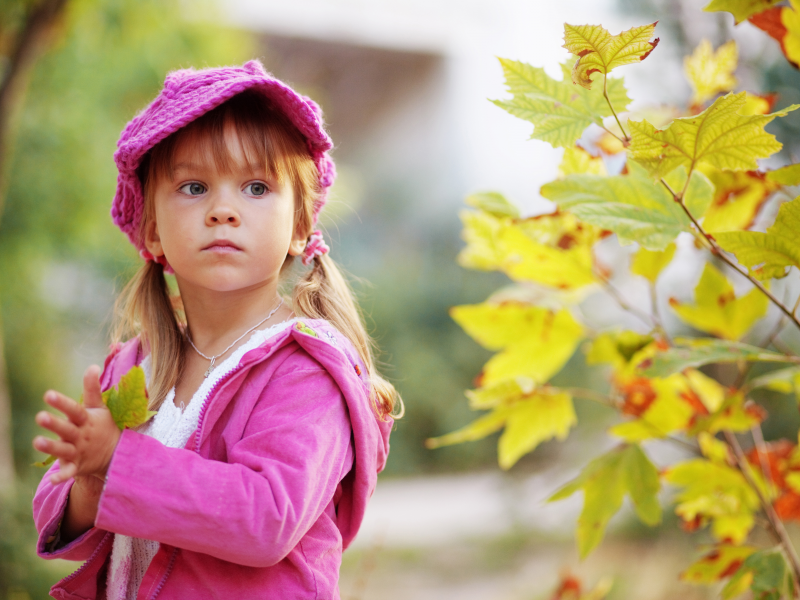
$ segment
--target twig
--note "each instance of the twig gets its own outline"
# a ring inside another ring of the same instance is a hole
[[[666,329],[663,322],[658,305],[658,301],[655,283],[653,282],[649,282],[649,286],[651,301],[651,311],[652,317],[656,325],[666,342],[671,346],[674,344]]]
[[[617,289],[611,284],[609,280],[595,269],[594,274],[601,282],[606,290],[620,306],[620,307],[636,316],[646,325],[654,329],[659,329],[658,325],[654,320],[653,316],[635,307],[628,303]]]
[[[630,142],[630,138],[625,131],[610,100],[607,90],[607,74],[604,74],[603,94],[616,121],[625,140],[621,140],[625,146]]]
[[[675,193],[665,180],[661,180],[662,183],[668,190],[672,194],[675,201],[679,204],[698,232],[710,246],[710,250],[733,269],[745,277],[757,288],[768,297],[770,301],[774,304],[800,329],[800,323],[794,313],[779,300],[759,281],[748,272],[730,259],[712,236],[705,231],[689,210],[684,201],[683,195],[688,186],[689,179],[691,178],[692,172],[691,169],[687,176],[687,182],[683,190],[679,196]]]
[[[755,481],[750,471],[750,466],[745,457],[741,447],[734,434],[729,430],[723,430],[726,441],[733,452],[740,471],[749,485],[756,494],[770,525],[768,529],[782,547],[790,563],[794,587],[794,595],[796,599],[800,590],[800,561],[787,533],[783,523],[776,513],[773,506],[764,496],[760,488]]]
[[[754,445],[765,480],[771,485],[773,481],[768,463],[767,450],[761,427],[757,424],[751,428],[751,434],[754,441]]]
[[[619,403],[609,396],[604,395],[589,389],[581,388],[576,388],[560,387],[559,389],[569,394],[574,397],[592,401],[607,407],[617,409],[619,408]]]

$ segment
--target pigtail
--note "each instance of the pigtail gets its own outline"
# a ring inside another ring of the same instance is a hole
[[[152,261],[147,261],[125,287],[115,305],[116,322],[111,338],[116,344],[136,334],[140,334],[140,341],[145,349],[149,349],[151,360],[152,376],[148,386],[149,400],[148,409],[156,411],[161,406],[169,391],[177,382],[184,363],[183,342],[183,335],[175,310],[178,299],[170,296],[162,265]]]
[[[325,255],[314,257],[313,268],[294,285],[292,301],[295,312],[309,318],[325,319],[339,331],[348,338],[358,351],[369,372],[372,389],[372,400],[379,415],[383,418],[390,416],[397,418],[401,417],[404,411],[402,401],[394,387],[377,372],[373,355],[373,342],[365,330],[360,312],[354,300],[350,287],[333,260]]]

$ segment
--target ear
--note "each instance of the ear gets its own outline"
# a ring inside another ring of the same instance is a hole
[[[155,257],[159,257],[165,255],[161,242],[156,221],[152,220],[146,224],[145,228],[144,241],[146,249]]]
[[[296,228],[288,249],[288,254],[292,256],[298,256],[302,254],[306,247],[308,235],[301,231],[299,223]]]

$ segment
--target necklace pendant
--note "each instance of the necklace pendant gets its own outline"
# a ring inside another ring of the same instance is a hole
[[[215,358],[217,357],[212,357],[210,364],[204,375],[205,378],[208,378],[214,368]]]

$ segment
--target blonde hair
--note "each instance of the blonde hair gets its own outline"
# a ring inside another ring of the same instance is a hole
[[[144,158],[138,172],[144,191],[145,203],[138,234],[142,240],[147,224],[155,218],[154,195],[155,182],[165,177],[172,177],[175,151],[180,143],[197,142],[208,144],[215,166],[222,172],[229,172],[234,166],[223,136],[226,125],[234,126],[246,160],[250,163],[266,164],[267,173],[281,182],[291,182],[295,200],[295,226],[304,238],[310,235],[314,222],[313,205],[322,193],[317,171],[302,135],[283,113],[273,108],[264,96],[253,91],[245,91],[212,110],[157,144]],[[149,385],[149,410],[158,410],[171,388],[177,384],[184,365],[184,331],[186,324],[179,295],[170,293],[162,265],[148,260],[123,289],[116,303],[112,340],[117,343],[137,333],[144,347],[150,350],[152,376]],[[394,387],[379,374],[375,365],[373,341],[367,333],[349,285],[331,258],[324,255],[314,259],[312,268],[295,283],[291,299],[294,312],[303,317],[326,320],[353,343],[367,369],[371,385],[371,399],[379,418],[403,416],[402,402]],[[294,258],[288,254],[281,271],[286,273]]]

